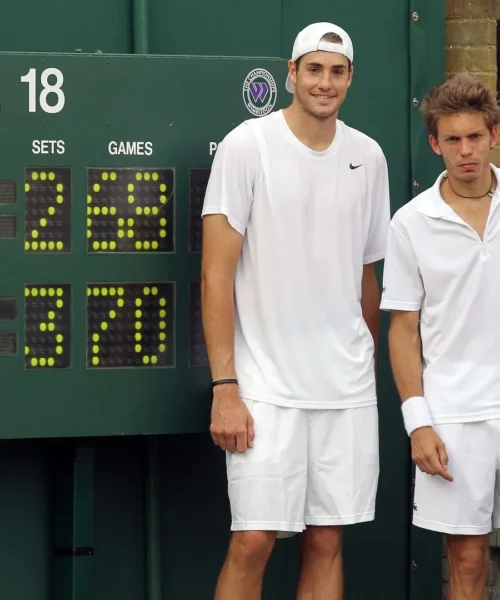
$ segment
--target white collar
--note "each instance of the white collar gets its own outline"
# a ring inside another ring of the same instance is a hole
[[[445,218],[454,215],[454,210],[443,200],[441,193],[441,184],[443,180],[447,175],[447,171],[443,171],[438,177],[434,185],[424,194],[423,194],[418,203],[417,212],[432,218]],[[495,165],[490,164],[491,168],[495,175],[497,182],[497,188],[493,200],[496,204],[498,200],[500,191],[500,170]]]

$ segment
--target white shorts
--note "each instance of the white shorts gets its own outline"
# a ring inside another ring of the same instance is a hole
[[[346,525],[374,520],[379,470],[378,423],[377,406],[339,410],[310,410],[281,407],[251,400],[244,400],[254,420],[255,440],[252,448],[243,453],[227,453],[228,490],[232,516],[232,531],[267,530],[281,532],[302,532],[307,525],[323,526]]]
[[[500,419],[470,423],[435,425],[435,430],[445,444],[449,459],[448,471],[455,481],[451,483],[438,476],[431,476],[423,473],[417,468],[416,473],[413,524],[419,527],[448,534],[471,535],[483,535],[500,526]]]

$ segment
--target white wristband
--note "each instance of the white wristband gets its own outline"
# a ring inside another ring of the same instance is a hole
[[[402,410],[405,427],[408,435],[410,436],[417,429],[433,425],[432,419],[428,409],[427,403],[424,397],[412,397],[402,403]]]

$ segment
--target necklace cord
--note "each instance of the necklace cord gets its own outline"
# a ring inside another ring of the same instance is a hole
[[[466,199],[480,199],[488,195],[488,196],[492,197],[493,196],[495,191],[493,187],[493,175],[492,173],[491,179],[491,183],[490,183],[488,191],[484,194],[480,196],[470,197],[468,196],[464,196],[456,192],[451,185],[449,178],[447,178],[449,186],[452,192],[457,196]]]

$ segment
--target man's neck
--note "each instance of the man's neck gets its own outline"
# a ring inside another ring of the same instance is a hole
[[[305,112],[301,106],[295,101],[291,106],[283,110],[284,117],[292,133],[306,146],[315,151],[320,152],[328,149],[335,138],[337,126],[337,114],[327,119],[319,119]]]
[[[496,181],[491,169],[486,169],[477,180],[470,182],[462,182],[452,177],[447,178],[449,192],[458,199],[472,199],[485,197],[491,189],[495,187]]]

